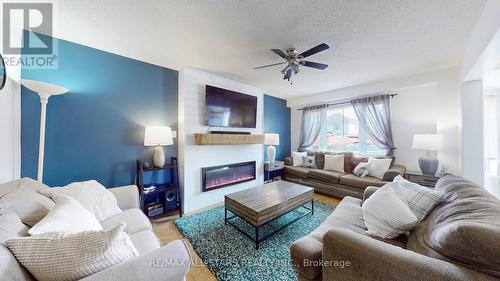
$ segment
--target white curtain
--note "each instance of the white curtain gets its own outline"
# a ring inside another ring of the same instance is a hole
[[[303,109],[300,138],[299,143],[299,148],[302,149],[312,146],[315,141],[318,137],[321,131],[322,126],[326,123],[326,109],[329,105],[319,105],[317,106],[307,107]]]
[[[390,113],[390,95],[382,95],[380,96],[368,97],[352,100],[351,102],[360,124],[365,130],[370,140],[378,147],[386,150],[386,155],[393,156],[395,150],[392,132]]]

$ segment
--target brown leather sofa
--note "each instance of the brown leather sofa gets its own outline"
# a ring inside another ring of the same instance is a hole
[[[285,158],[284,177],[285,180],[313,187],[317,192],[340,198],[347,196],[362,198],[364,190],[369,186],[375,186],[379,187],[391,181],[398,175],[405,175],[406,167],[402,165],[396,165],[394,156],[390,168],[385,174],[382,180],[369,176],[359,177],[352,174],[353,169],[361,162],[368,162],[368,157],[356,157],[351,152],[344,153],[344,169],[345,173],[323,170],[325,154],[330,154],[327,152],[314,152],[308,151],[309,156],[315,155],[316,168],[293,167],[293,158],[289,157]]]
[[[431,280],[454,281],[500,281],[500,252],[497,247],[500,240],[500,201],[480,186],[456,176],[448,175],[439,180],[434,189],[444,193],[443,200],[431,211],[429,215],[410,232],[408,237],[402,235],[393,240],[376,238],[367,234],[362,215],[362,200],[350,197],[344,198],[334,211],[316,230],[294,242],[290,250],[293,265],[298,274],[298,280],[337,280],[341,281],[368,280],[375,281],[398,280],[424,281]],[[371,187],[365,191],[365,199],[379,188]]]

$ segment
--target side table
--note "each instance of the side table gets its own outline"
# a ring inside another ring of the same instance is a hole
[[[274,163],[270,164],[269,162],[265,162],[264,165],[264,181],[265,183],[277,181],[282,179],[284,170],[284,162],[282,161],[275,161]]]
[[[410,172],[407,171],[404,176],[407,180],[418,184],[424,186],[434,188],[437,182],[441,177],[442,176],[435,175],[433,176],[429,175],[425,175],[420,172],[414,172],[410,171]]]

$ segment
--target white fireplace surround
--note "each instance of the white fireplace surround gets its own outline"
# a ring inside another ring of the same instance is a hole
[[[224,195],[249,188],[263,183],[263,144],[245,145],[196,145],[194,133],[208,133],[211,127],[204,126],[205,90],[206,84],[258,97],[257,120],[257,125],[255,129],[213,128],[214,130],[237,131],[244,131],[259,134],[263,134],[263,89],[208,72],[189,67],[185,67],[179,71],[179,151],[180,175],[185,213],[190,213],[223,202]],[[208,167],[248,161],[256,161],[256,179],[254,180],[202,193],[202,167]]]

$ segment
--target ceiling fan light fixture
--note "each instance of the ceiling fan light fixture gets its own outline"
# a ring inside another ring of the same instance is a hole
[[[281,72],[284,76],[290,67],[290,65],[288,65],[282,70],[281,71]]]
[[[314,47],[299,54],[295,48],[290,48],[282,50],[280,49],[271,49],[271,51],[285,60],[281,63],[277,63],[256,67],[253,69],[258,69],[270,67],[283,64],[287,64],[285,68],[280,71],[284,76],[283,80],[287,80],[291,82],[291,77],[299,72],[301,66],[322,70],[324,70],[329,66],[326,64],[302,60],[305,58],[326,50],[330,48],[326,43],[322,43]]]

